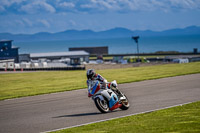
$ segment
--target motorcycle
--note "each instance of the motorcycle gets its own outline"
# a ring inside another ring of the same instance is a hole
[[[119,108],[123,110],[127,110],[128,109],[130,105],[128,99],[125,94],[124,94],[118,89],[116,80],[115,80],[111,82],[106,84],[106,88],[102,89],[100,82],[97,80],[93,80],[95,81],[90,81],[88,89],[88,97],[90,97],[94,100],[95,104],[99,111],[103,113],[107,113],[108,112],[116,109]],[[109,87],[110,89],[107,88]]]

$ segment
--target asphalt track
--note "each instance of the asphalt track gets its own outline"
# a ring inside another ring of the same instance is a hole
[[[181,76],[138,82],[134,83],[123,84],[119,85],[122,91],[128,96],[131,106],[128,111],[122,111],[119,109],[110,113],[105,114],[101,114],[97,109],[95,105],[91,99],[87,98],[87,91],[88,90],[84,89],[73,91],[36,96],[15,99],[9,100],[0,101],[0,133],[34,133],[41,132],[63,128],[82,124],[111,118],[133,114],[166,107],[196,101],[200,101],[200,74],[195,74],[191,75]]]

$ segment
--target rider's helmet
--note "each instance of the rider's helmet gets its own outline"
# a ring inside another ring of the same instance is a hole
[[[91,79],[90,80],[95,77],[96,74],[94,70],[92,69],[88,69],[87,74],[87,79]]]

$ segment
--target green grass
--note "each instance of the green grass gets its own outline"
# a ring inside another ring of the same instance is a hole
[[[56,71],[52,72],[44,72],[22,73],[0,74],[0,100],[28,96],[43,94],[57,92],[73,90],[77,89],[86,88],[86,71]],[[200,73],[200,62],[194,62],[196,63],[180,64],[176,64],[160,65],[144,67],[138,67],[118,69],[114,69],[100,70],[96,72],[99,73],[109,81],[116,79],[119,83],[124,83],[155,79],[174,76],[183,75],[189,74]]]
[[[171,108],[157,111],[149,113],[142,114],[126,117],[107,121],[98,123],[91,124],[84,126],[73,128],[58,131],[55,133],[147,133],[145,132],[152,133],[161,133],[165,132],[182,133],[199,133],[200,131],[200,102],[196,102],[189,104],[185,105]]]
[[[114,58],[112,57],[103,57],[104,60],[112,60]],[[97,57],[89,57],[90,60],[97,60]]]
[[[167,55],[153,55],[145,56],[147,55],[143,56],[142,55],[138,57],[143,58],[158,58],[156,57],[160,58],[164,58],[165,56],[169,56]],[[124,56],[124,59],[133,58],[137,58],[137,56]]]
[[[160,58],[164,58],[165,56],[169,56],[167,55],[148,55],[150,56],[143,55],[138,56],[141,58],[158,58],[156,57]],[[106,60],[112,60],[113,58],[113,56],[103,56],[103,59]],[[133,58],[137,58],[137,56],[124,56],[123,59]],[[88,58],[91,60],[95,60],[98,58],[95,56],[93,56]]]

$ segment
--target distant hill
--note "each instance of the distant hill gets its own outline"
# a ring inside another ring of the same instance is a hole
[[[67,30],[62,32],[52,33],[45,32],[41,32],[34,34],[18,34],[4,33],[0,33],[0,40],[6,39],[6,40],[23,41],[42,41],[61,40],[69,40],[88,39],[93,39],[110,38],[129,37],[138,35],[141,36],[167,36],[186,35],[200,35],[200,27],[196,26],[192,26],[182,29],[173,29],[157,32],[159,31],[144,30],[146,31],[137,30],[133,31],[125,28],[116,28],[104,31],[96,32],[95,32],[91,30],[80,30],[82,31],[76,30]]]

